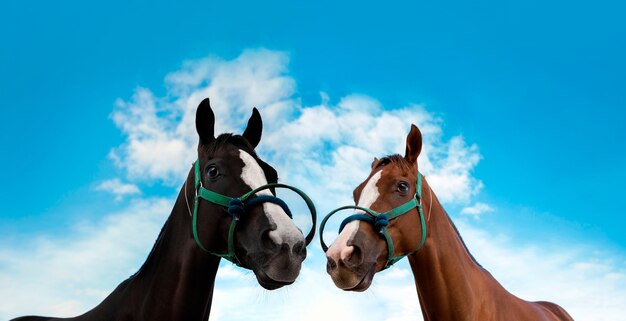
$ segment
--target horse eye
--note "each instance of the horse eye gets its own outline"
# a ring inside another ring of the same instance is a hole
[[[216,166],[214,165],[210,165],[207,169],[207,175],[212,179],[217,178],[220,174]]]
[[[397,187],[397,190],[404,193],[409,191],[409,185],[405,182],[400,182]]]

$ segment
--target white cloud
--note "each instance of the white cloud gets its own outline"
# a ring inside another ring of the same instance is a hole
[[[128,183],[123,183],[118,177],[113,179],[105,180],[96,186],[95,189],[101,191],[105,191],[110,192],[116,195],[116,200],[119,201],[125,196],[137,194],[141,194],[141,192],[137,185]]]
[[[523,299],[532,301],[545,300],[556,302],[567,310],[575,320],[601,320],[606,321],[623,320],[623,304],[626,300],[626,273],[621,262],[610,257],[616,257],[615,253],[598,253],[580,243],[564,245],[548,243],[540,247],[532,243],[515,244],[512,240],[477,227],[463,220],[457,220],[457,224],[471,252],[486,269],[513,294]],[[321,252],[315,252],[313,258],[308,258],[301,276],[293,286],[271,293],[260,290],[252,278],[234,288],[224,288],[214,299],[213,304],[219,311],[213,320],[273,320],[382,320],[405,321],[422,319],[412,273],[406,258],[390,269],[376,275],[372,286],[364,293],[345,292],[336,288],[324,270],[324,262]],[[245,306],[237,305],[236,297],[246,302]],[[281,308],[268,310],[268,306]]]
[[[137,270],[146,257],[169,213],[168,209],[174,201],[167,199],[150,198],[131,201],[130,205],[124,210],[104,216],[101,220],[94,222],[80,222],[62,236],[56,235],[45,235],[27,243],[26,248],[14,249],[0,248],[0,302],[0,319],[5,320],[22,314],[39,314],[57,316],[72,316],[83,313],[98,303],[121,282]]]
[[[466,142],[462,136],[444,136],[442,128],[443,119],[417,103],[390,108],[368,95],[346,95],[333,106],[327,94],[322,93],[319,105],[303,106],[296,90],[296,82],[288,73],[288,54],[266,50],[248,50],[232,61],[214,57],[186,62],[181,69],[166,76],[167,94],[158,98],[148,89],[140,87],[129,101],[118,101],[112,118],[128,140],[110,152],[111,158],[126,174],[126,179],[137,184],[158,182],[169,186],[180,185],[195,156],[196,134],[194,124],[196,105],[209,95],[216,117],[216,133],[243,130],[253,106],[259,106],[265,125],[259,153],[277,169],[282,181],[299,186],[313,197],[321,216],[332,207],[351,203],[351,190],[366,176],[373,157],[391,153],[403,153],[405,138],[412,122],[419,126],[425,139],[419,167],[444,203],[465,206],[465,214],[476,215],[490,210],[490,205],[474,202],[473,197],[482,189],[482,182],[472,174],[481,157],[477,146]],[[147,198],[132,200],[127,210],[106,216],[98,224],[82,223],[59,239],[45,237],[26,245],[28,249],[0,250],[0,320],[26,312],[65,316],[83,312],[97,303],[120,282],[139,268],[157,236],[173,200]],[[371,289],[362,294],[337,290],[324,271],[325,260],[318,245],[314,243],[296,284],[274,292],[262,291],[251,272],[224,263],[219,271],[210,320],[421,320],[421,314],[411,273],[406,260],[376,276]],[[460,229],[474,255],[510,290],[524,298],[552,300],[563,305],[576,319],[613,320],[620,315],[620,303],[626,302],[624,263],[601,258],[614,257],[615,253],[597,253],[581,244],[538,244],[533,239],[517,243],[476,226],[476,221],[460,221]]]
[[[481,264],[514,295],[529,301],[546,300],[556,302],[567,310],[575,320],[623,320],[623,304],[626,300],[626,271],[614,253],[599,253],[581,243],[574,243],[566,245],[547,243],[541,246],[531,243],[517,244],[505,236],[495,235],[487,230],[479,228],[464,220],[457,220],[457,224],[470,250]],[[270,293],[260,289],[252,277],[232,287],[219,286],[228,282],[218,279],[218,288],[213,303],[217,313],[211,315],[212,320],[305,320],[422,320],[421,314],[412,274],[407,260],[403,260],[390,269],[376,275],[370,289],[363,293],[345,292],[336,288],[324,270],[324,261],[321,252],[315,252],[307,260],[301,275],[295,285]],[[276,309],[266,307],[281,307]]]
[[[484,213],[492,212],[495,210],[489,205],[484,203],[478,202],[471,206],[465,207],[461,210],[461,214],[466,215],[473,216],[474,218],[478,218]]]
[[[337,289],[324,270],[324,264],[315,265],[307,264],[303,268],[300,276],[294,285],[271,292],[263,290],[251,279],[246,282],[215,293],[210,320],[241,320],[260,321],[267,320],[284,321],[299,320],[304,321],[337,320],[414,320],[421,318],[415,287],[404,279],[398,280],[387,278],[387,274],[378,276],[381,282],[363,293],[347,292]],[[410,275],[408,270],[394,268],[388,272],[398,270],[401,275]],[[316,262],[321,262],[318,252],[318,258],[308,258]],[[218,288],[223,280],[218,280]]]
[[[265,50],[245,51],[241,56],[231,61],[226,61],[213,57],[185,63],[182,69],[167,76],[168,98],[156,98],[148,89],[139,88],[129,102],[119,101],[112,118],[128,139],[123,145],[112,151],[112,158],[135,180],[156,180],[173,186],[182,181],[195,157],[197,138],[194,121],[197,104],[205,97],[210,97],[216,118],[216,134],[231,131],[241,133],[254,105],[259,107],[264,121],[264,132],[259,152],[280,169],[283,180],[296,183],[321,185],[326,188],[317,196],[344,195],[366,176],[373,157],[393,153],[403,153],[405,141],[411,123],[418,124],[424,136],[424,146],[420,161],[421,170],[428,175],[430,183],[441,191],[439,198],[444,202],[465,202],[482,188],[482,183],[470,174],[480,159],[477,146],[467,145],[461,136],[455,136],[448,140],[443,139],[440,118],[428,112],[421,105],[413,104],[399,108],[386,109],[375,99],[365,95],[349,95],[340,99],[338,105],[328,105],[328,94],[322,94],[322,105],[301,106],[296,94],[295,80],[287,74],[288,55]],[[346,197],[331,199],[346,202]]]
[[[550,242],[539,243],[514,241],[507,236],[482,229],[462,220],[457,220],[458,227],[472,253],[481,264],[490,271],[496,279],[515,295],[530,301],[541,300],[556,302],[567,310],[575,320],[626,320],[624,316],[624,302],[626,302],[626,271],[622,255],[614,252],[605,252],[584,243],[584,241],[565,244]]]
[[[190,165],[195,159],[195,147],[197,143],[197,136],[195,128],[195,110],[200,101],[206,97],[210,97],[216,120],[216,134],[235,131],[241,133],[254,106],[260,106],[266,124],[278,125],[277,119],[283,123],[287,122],[284,118],[294,105],[291,97],[295,92],[295,81],[286,74],[288,58],[286,54],[265,50],[245,51],[240,57],[230,61],[225,61],[218,58],[209,58],[186,62],[181,70],[170,74],[165,79],[169,91],[168,98],[157,98],[146,88],[138,88],[130,101],[119,100],[112,117],[118,127],[128,138],[126,143],[111,151],[111,157],[117,165],[126,170],[130,178],[138,180],[156,180],[169,185],[175,185],[182,181]]]

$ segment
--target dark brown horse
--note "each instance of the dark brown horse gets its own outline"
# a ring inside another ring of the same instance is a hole
[[[294,282],[299,274],[302,262],[306,256],[305,241],[309,242],[313,235],[309,233],[306,239],[290,218],[289,210],[283,202],[273,196],[275,185],[265,185],[278,182],[277,172],[259,158],[254,149],[261,139],[262,123],[259,113],[255,108],[243,135],[224,134],[214,138],[214,115],[207,98],[198,107],[196,115],[196,126],[199,136],[198,159],[190,171],[171,212],[149,256],[138,272],[123,282],[95,308],[78,317],[65,319],[27,316],[15,319],[20,321],[35,320],[207,320],[210,312],[215,278],[221,256],[229,259],[241,266],[253,271],[260,285],[267,289],[276,289]],[[218,204],[205,193],[212,193],[213,197],[240,196],[249,193],[249,197],[231,200],[226,204]],[[257,190],[262,185],[268,186],[261,191]],[[237,219],[238,225],[232,224]]]
[[[358,206],[359,213],[347,218],[342,224],[342,230],[332,246],[327,249],[327,271],[338,288],[349,291],[365,291],[370,285],[375,273],[388,267],[404,256],[408,256],[415,282],[423,317],[425,321],[492,320],[507,321],[572,320],[568,313],[556,304],[548,302],[530,302],[520,299],[509,292],[486,270],[477,263],[469,252],[449,217],[425,179],[418,171],[417,161],[422,145],[422,137],[417,127],[413,125],[407,138],[405,156],[395,155],[373,160],[369,177],[354,190],[354,199]]]

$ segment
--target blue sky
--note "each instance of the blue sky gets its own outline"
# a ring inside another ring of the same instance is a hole
[[[156,97],[171,101],[177,97],[165,77],[184,68],[184,61],[198,61],[210,55],[231,62],[247,50],[254,52],[264,48],[289,58],[276,67],[297,85],[287,97],[303,108],[321,105],[339,110],[345,100],[355,94],[368,96],[380,105],[379,113],[391,113],[412,104],[421,104],[442,131],[441,146],[460,136],[468,147],[475,144],[480,161],[466,168],[470,187],[477,190],[463,197],[452,197],[447,207],[452,216],[486,232],[510,235],[509,244],[587,247],[592,251],[608,251],[613,271],[625,271],[626,237],[621,228],[625,225],[626,135],[621,131],[626,115],[626,22],[623,18],[624,4],[608,1],[581,2],[543,1],[404,2],[383,6],[379,3],[318,1],[306,4],[287,2],[127,2],[86,3],[69,1],[61,3],[41,2],[27,5],[17,2],[3,4],[0,13],[0,130],[2,195],[6,201],[0,204],[0,246],[9,252],[37,246],[28,242],[42,237],[72,241],[76,221],[99,224],[113,213],[125,213],[136,206],[136,198],[171,197],[179,183],[160,177],[138,178],[125,166],[112,161],[111,150],[117,150],[125,160],[129,136],[111,116],[124,110],[119,100],[135,107],[137,88],[147,88]],[[119,198],[97,187],[114,177],[142,191]],[[479,202],[493,209],[473,218],[459,214]],[[353,177],[344,191],[347,197],[360,177]],[[251,105],[233,112],[246,116]],[[0,261],[0,271],[6,271],[9,261]],[[155,236],[146,233],[148,250]],[[330,156],[340,143],[325,150]],[[320,206],[324,210],[340,204],[324,204]],[[300,119],[296,111],[290,120]]]

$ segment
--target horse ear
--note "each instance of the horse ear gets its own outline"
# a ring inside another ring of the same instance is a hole
[[[419,155],[421,151],[422,145],[422,136],[420,130],[416,126],[412,124],[411,129],[407,137],[406,144],[406,149],[404,158],[410,163],[412,164],[416,162]]]
[[[262,121],[261,116],[257,108],[253,108],[253,111],[246,128],[242,135],[250,144],[254,149],[258,145],[261,139],[262,133]]]
[[[214,129],[215,119],[214,114],[211,108],[209,98],[205,98],[199,105],[196,112],[196,127],[198,134],[200,138],[200,144],[205,144],[209,143],[215,139],[214,134]]]
[[[379,160],[376,156],[371,164],[371,168],[373,169],[375,164],[379,161]]]

